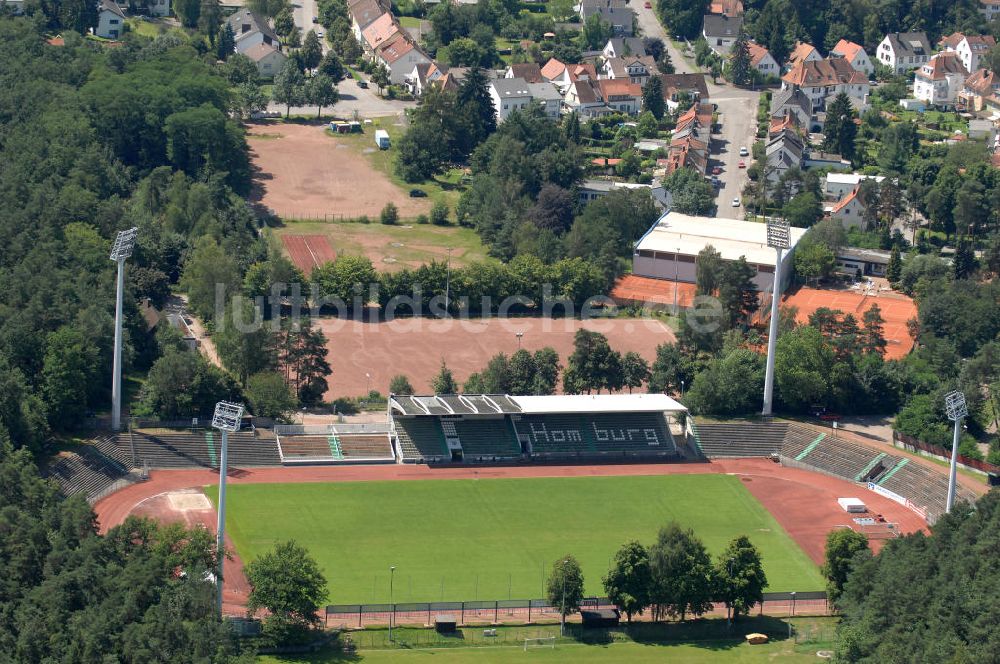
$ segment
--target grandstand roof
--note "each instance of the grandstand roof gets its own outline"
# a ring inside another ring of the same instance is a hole
[[[586,395],[517,396],[485,395],[390,395],[389,408],[403,415],[421,416],[527,414],[563,413],[674,412],[687,411],[686,407],[664,394],[608,394]]]
[[[679,412],[688,410],[682,404],[664,394],[612,394],[578,395],[526,396],[515,396],[509,397],[518,404],[524,414],[544,413],[635,412]]]
[[[508,395],[390,395],[389,407],[404,415],[455,415],[474,414],[491,415],[515,413],[521,412],[520,407]]]

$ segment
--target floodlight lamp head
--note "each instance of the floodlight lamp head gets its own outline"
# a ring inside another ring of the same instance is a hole
[[[945,395],[945,408],[948,418],[953,421],[957,421],[962,419],[967,416],[968,412],[967,404],[964,394],[960,391],[954,391]]]
[[[127,230],[121,231],[117,234],[110,255],[110,260],[118,262],[123,260],[131,256],[134,246],[138,231],[138,227],[133,227]]]
[[[787,249],[790,245],[790,238],[789,223],[786,219],[772,218],[767,220],[767,246],[777,249]]]
[[[224,402],[217,402],[212,421],[212,427],[224,431],[234,432],[239,430],[244,410],[244,405],[222,401]]]

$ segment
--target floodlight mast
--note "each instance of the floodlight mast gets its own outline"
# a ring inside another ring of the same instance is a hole
[[[950,513],[955,501],[957,473],[957,460],[960,434],[962,426],[962,421],[968,414],[967,404],[964,394],[960,391],[954,391],[945,395],[945,407],[948,418],[954,422],[953,443],[950,465],[948,491],[946,503],[946,513]]]
[[[763,416],[771,416],[773,408],[773,395],[775,352],[778,332],[779,305],[782,287],[781,272],[783,251],[790,247],[790,237],[789,224],[787,220],[776,218],[768,218],[767,223],[767,245],[776,250],[776,258],[772,291],[771,314],[768,339],[764,394],[762,412]]]
[[[226,488],[228,457],[228,433],[239,430],[244,410],[243,404],[232,403],[223,401],[216,404],[211,426],[221,432],[222,438],[220,461],[219,500],[216,543],[217,561],[216,581],[217,591],[217,611],[222,617],[223,580],[225,515],[226,507]]]
[[[134,227],[117,233],[110,255],[110,260],[115,261],[117,265],[115,328],[113,363],[112,407],[112,429],[116,431],[121,430],[121,373],[123,300],[125,261],[132,253],[139,228]]]

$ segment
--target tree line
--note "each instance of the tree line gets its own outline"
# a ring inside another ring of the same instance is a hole
[[[256,236],[254,214],[240,195],[249,189],[249,168],[242,128],[230,118],[229,84],[193,47],[169,35],[152,40],[136,36],[124,47],[105,50],[67,31],[64,46],[46,45],[44,27],[25,17],[0,20],[0,51],[7,65],[0,73],[5,133],[0,149],[4,166],[0,175],[0,201],[6,211],[0,224],[8,249],[0,260],[0,369],[4,406],[0,411],[0,438],[40,453],[49,432],[73,428],[109,403],[115,293],[114,265],[107,257],[117,230],[138,226],[138,242],[128,263],[125,298],[125,373],[145,371],[162,352],[138,306],[144,299],[161,308],[180,279],[187,258],[198,239],[209,238],[244,268],[264,254],[263,242]]]
[[[727,607],[727,618],[734,620],[746,615],[762,600],[767,581],[759,552],[746,535],[735,537],[714,560],[693,530],[682,528],[677,522],[671,522],[659,530],[656,541],[648,547],[634,540],[625,543],[617,551],[602,584],[609,600],[623,612],[630,623],[633,617],[649,611],[653,620],[698,618],[711,611],[717,601]],[[579,611],[584,597],[584,578],[579,563],[571,554],[554,563],[546,584],[547,599],[551,606],[559,609],[562,617]]]

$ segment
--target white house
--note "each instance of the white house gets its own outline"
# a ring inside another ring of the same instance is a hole
[[[944,52],[956,52],[967,72],[974,72],[982,66],[981,59],[997,44],[992,35],[967,35],[957,32],[940,40],[939,46]]]
[[[765,148],[767,177],[770,182],[778,182],[787,170],[794,168],[800,168],[803,160],[804,150],[803,142],[795,132],[787,129],[779,132],[770,138]]]
[[[839,200],[859,187],[860,183],[864,180],[869,179],[873,180],[878,184],[885,180],[885,176],[870,176],[857,173],[845,173],[829,172],[824,179],[824,187],[823,192],[825,196],[835,200]]]
[[[785,72],[790,70],[800,63],[818,61],[823,59],[817,49],[811,44],[798,41],[797,40],[784,65]]]
[[[817,61],[802,61],[782,77],[782,89],[799,89],[810,99],[814,111],[823,108],[828,98],[842,92],[857,100],[859,105],[863,106],[868,95],[870,84],[867,76],[856,70],[843,58],[835,57]]]
[[[856,70],[864,73],[865,75],[870,76],[874,71],[874,66],[866,52],[862,46],[858,44],[842,38],[830,52],[830,56],[837,56],[844,59]]]
[[[489,90],[498,122],[502,122],[514,111],[523,109],[532,104],[533,98],[529,85],[524,79],[514,78],[500,78],[491,80]]]
[[[774,76],[776,77],[780,75],[780,67],[767,48],[754,42],[748,42],[748,49],[752,67],[765,76]]]
[[[235,37],[235,51],[244,55],[249,49],[264,43],[280,50],[280,40],[266,19],[246,8],[242,8],[237,11],[226,20],[232,29]]]
[[[609,40],[602,51],[603,58],[622,58],[626,56],[643,56],[647,55],[643,38],[639,37],[614,37]]]
[[[929,105],[949,107],[953,106],[969,74],[961,63],[958,53],[953,51],[945,51],[935,55],[915,73],[914,84],[914,98],[924,102]]]
[[[356,40],[362,43],[363,37],[363,30],[385,13],[385,9],[381,5],[378,0],[355,0],[348,5],[348,13],[351,19],[351,26]]]
[[[1000,17],[1000,0],[979,0],[979,10],[985,17],[987,21],[991,21],[999,17]]]
[[[743,16],[731,17],[723,15],[706,14],[703,18],[703,36],[711,49],[716,53],[722,56],[727,56],[731,50],[743,25]]]
[[[853,226],[862,226],[864,223],[864,216],[866,209],[858,196],[858,188],[855,188],[831,207],[828,211],[829,216],[840,221],[845,228]]]
[[[171,12],[171,5],[170,0],[145,0],[145,10],[149,12],[150,15],[160,17],[169,16]]]
[[[877,61],[888,67],[896,74],[901,74],[913,69],[919,68],[929,60],[931,53],[931,48],[925,32],[908,32],[906,33],[888,33],[878,47],[876,57]]]
[[[641,108],[642,100],[642,90],[641,86],[626,79],[602,79],[598,81],[600,94],[607,106],[616,111],[632,115],[638,113]]]
[[[607,58],[602,65],[600,72],[601,77],[607,79],[617,79],[628,80],[641,86],[645,84],[651,75],[656,74],[656,67],[655,62],[651,56],[625,56],[620,57]]]
[[[405,83],[407,87],[414,96],[421,97],[432,83],[441,79],[447,70],[433,61],[428,63],[420,63],[414,66],[413,70],[407,75]]]
[[[554,84],[548,82],[538,83],[528,82],[527,87],[534,103],[539,104],[542,108],[546,116],[552,119],[558,119],[560,115],[562,107],[563,96],[559,91]]]
[[[288,58],[279,50],[273,46],[268,44],[260,43],[246,50],[244,54],[253,61],[257,66],[259,74],[263,78],[272,78],[281,70]]]
[[[101,0],[98,9],[98,22],[94,32],[96,36],[108,39],[118,39],[122,34],[123,28],[125,21],[125,14],[114,0]]]
[[[375,59],[382,62],[388,70],[391,84],[400,85],[405,83],[408,76],[416,65],[431,62],[430,57],[414,44],[406,33],[400,33],[376,50]]]

